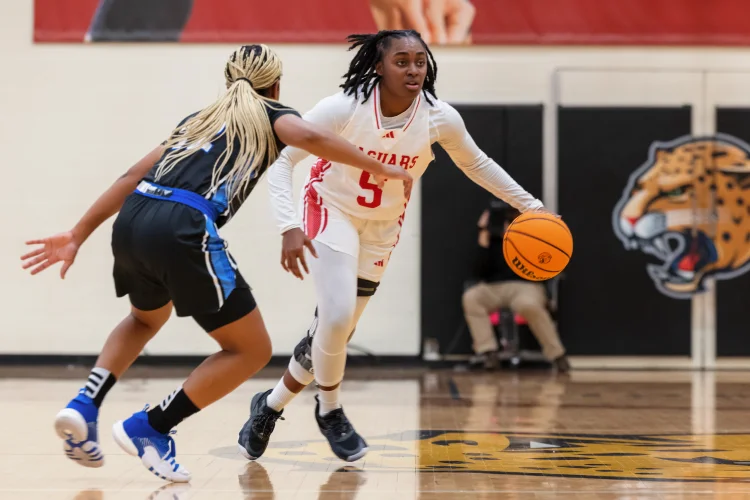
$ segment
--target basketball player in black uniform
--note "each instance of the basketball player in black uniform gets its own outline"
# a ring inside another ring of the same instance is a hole
[[[83,389],[57,416],[54,424],[68,457],[88,467],[100,467],[104,461],[97,437],[98,412],[104,397],[175,310],[178,316],[192,316],[219,344],[222,350],[207,358],[181,386],[151,410],[138,412],[113,426],[114,439],[126,452],[141,457],[142,463],[157,476],[170,481],[186,482],[191,474],[175,461],[175,446],[169,432],[176,424],[229,393],[266,364],[272,353],[268,334],[251,292],[217,230],[236,213],[261,176],[286,144],[371,172],[382,182],[385,178],[402,180],[406,192],[411,190],[411,178],[402,167],[384,165],[337,136],[315,129],[294,110],[278,103],[281,60],[264,45],[242,46],[231,55],[224,70],[228,91],[214,103],[182,121],[167,140],[130,169],[102,195],[71,231],[28,243],[44,245],[21,257],[33,275],[60,261],[62,279],[74,261],[79,247],[100,224],[119,211],[113,227],[114,280],[117,296],[129,295],[132,312],[111,332]]]

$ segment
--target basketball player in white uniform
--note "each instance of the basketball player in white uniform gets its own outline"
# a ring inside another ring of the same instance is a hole
[[[398,240],[407,204],[403,184],[394,180],[378,184],[367,172],[320,158],[312,168],[303,189],[299,216],[293,201],[292,168],[309,154],[297,148],[286,148],[269,171],[269,183],[274,213],[283,236],[282,261],[283,267],[301,278],[297,260],[307,269],[303,249],[308,246],[316,257],[310,262],[318,303],[315,320],[307,335],[296,348],[287,371],[274,389],[255,395],[251,405],[251,416],[240,432],[239,449],[247,459],[257,459],[263,454],[276,422],[285,407],[300,390],[315,380],[319,388],[315,416],[321,431],[328,440],[334,453],[343,460],[354,461],[365,455],[368,445],[348,421],[339,402],[339,387],[344,373],[347,343],[369,299],[375,292]],[[427,46],[415,31],[382,31],[374,35],[356,35],[349,38],[358,51],[352,62],[342,91],[319,102],[304,118],[347,139],[369,155],[387,164],[402,166],[416,181],[433,160],[432,143],[439,143],[469,178],[520,211],[544,210],[542,203],[519,186],[507,173],[476,146],[457,111],[435,97],[435,62]]]

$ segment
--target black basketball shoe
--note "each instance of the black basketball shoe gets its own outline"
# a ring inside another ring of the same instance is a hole
[[[316,399],[315,417],[321,432],[327,439],[332,450],[336,456],[345,461],[350,462],[356,461],[365,456],[368,450],[368,446],[366,442],[355,430],[344,413],[342,408],[335,409],[322,417],[319,414],[319,408],[320,404],[317,394],[314,399]]]
[[[249,460],[255,460],[261,457],[267,448],[268,442],[272,433],[275,428],[276,421],[281,417],[283,410],[279,412],[268,407],[266,401],[268,396],[272,391],[270,388],[268,391],[256,394],[251,401],[251,414],[249,419],[243,426],[239,434],[238,445],[239,450],[242,455]]]

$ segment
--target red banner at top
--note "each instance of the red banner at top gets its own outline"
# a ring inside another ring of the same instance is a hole
[[[750,7],[746,0],[281,0],[276,2],[255,0],[35,0],[35,42],[128,41],[173,41],[203,43],[268,43],[279,42],[302,43],[343,43],[348,34],[367,33],[380,29],[418,29],[432,44],[529,44],[750,45]]]

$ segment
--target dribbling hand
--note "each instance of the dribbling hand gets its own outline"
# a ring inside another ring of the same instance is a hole
[[[67,272],[74,262],[80,245],[76,242],[72,232],[64,232],[42,239],[31,240],[26,242],[27,245],[44,245],[40,248],[38,248],[22,256],[23,263],[22,268],[26,269],[36,266],[31,270],[31,274],[35,275],[59,261],[63,262],[60,272],[60,276],[63,280]]]
[[[303,275],[299,267],[299,263],[308,275],[309,273],[306,262],[304,250],[306,246],[312,255],[317,259],[317,254],[311,241],[300,228],[293,228],[283,234],[281,257],[281,264],[285,271],[290,272],[300,280],[304,280]]]
[[[533,212],[540,213],[544,213],[552,215],[556,217],[557,218],[561,218],[561,216],[543,207],[540,207],[540,208],[533,210]]]

